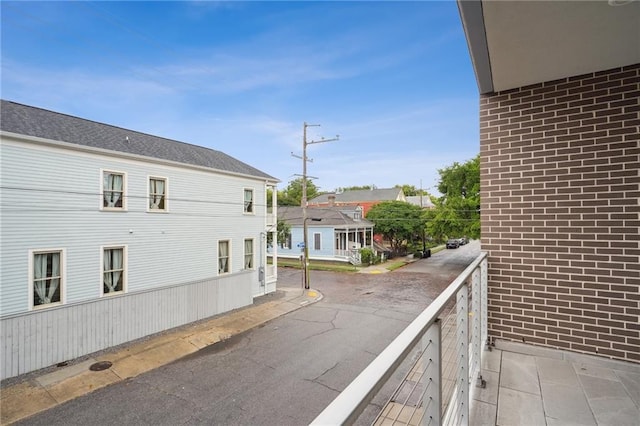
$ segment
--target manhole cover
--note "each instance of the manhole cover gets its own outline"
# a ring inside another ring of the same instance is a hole
[[[108,361],[101,361],[91,365],[89,368],[92,371],[100,371],[105,370],[111,367],[112,366],[112,362]]]

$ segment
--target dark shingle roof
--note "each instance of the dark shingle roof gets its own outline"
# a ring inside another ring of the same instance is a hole
[[[373,223],[365,219],[357,221],[343,212],[338,208],[314,208],[307,208],[307,217],[312,218],[318,218],[323,220],[318,222],[309,220],[307,222],[307,226],[327,226],[337,228],[344,228],[348,227],[352,228],[356,226],[363,227],[374,227]],[[303,226],[303,214],[302,207],[292,206],[280,206],[277,210],[277,215],[279,219],[283,220],[292,226]]]
[[[2,131],[47,139],[90,147],[97,148],[209,168],[221,171],[253,176],[275,181],[277,179],[222,152],[199,146],[151,135],[55,112],[5,100],[1,100],[0,115],[0,127]]]

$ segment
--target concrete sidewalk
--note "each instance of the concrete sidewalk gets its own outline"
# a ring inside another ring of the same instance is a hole
[[[82,359],[63,367],[45,369],[40,372],[26,374],[22,377],[6,380],[0,391],[0,424],[7,425],[101,388],[139,375],[181,358],[187,355],[265,323],[280,316],[321,300],[322,296],[317,290],[304,290],[300,288],[279,288],[276,293],[256,298],[252,305],[187,325],[124,345],[102,351],[92,357]]]

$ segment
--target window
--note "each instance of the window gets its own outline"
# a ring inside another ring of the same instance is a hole
[[[245,239],[244,242],[244,269],[253,269],[254,265],[253,245],[253,239]]]
[[[321,250],[321,234],[319,233],[314,233],[314,250]]]
[[[126,207],[125,193],[126,183],[126,177],[124,173],[108,171],[103,171],[102,196],[102,205],[103,209],[118,210],[124,210]]]
[[[166,196],[167,186],[165,178],[161,178],[151,177],[149,180],[149,200],[148,207],[149,211],[166,211]]]
[[[225,240],[226,241],[219,241],[218,246],[218,274],[228,273],[230,270],[230,245],[229,241]]]
[[[42,307],[48,305],[59,304],[62,300],[62,288],[63,284],[62,267],[62,250],[50,251],[32,252],[32,260],[33,264],[32,275],[32,291],[33,295],[32,299],[33,307]]]
[[[244,189],[244,213],[252,213],[254,212],[253,199],[253,189]]]
[[[105,295],[124,291],[125,277],[125,247],[111,247],[103,249],[103,294]]]
[[[357,206],[354,212],[354,219],[355,221],[359,221],[362,220],[362,208],[361,206]]]

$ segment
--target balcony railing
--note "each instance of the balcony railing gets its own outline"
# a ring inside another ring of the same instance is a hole
[[[353,424],[374,399],[386,401],[373,423],[377,425],[468,425],[472,394],[476,386],[484,384],[480,372],[481,358],[487,338],[487,264],[486,253],[482,253],[339,395],[314,421],[312,425],[332,425]],[[391,395],[378,395],[382,388],[387,389],[390,379],[393,385]]]

